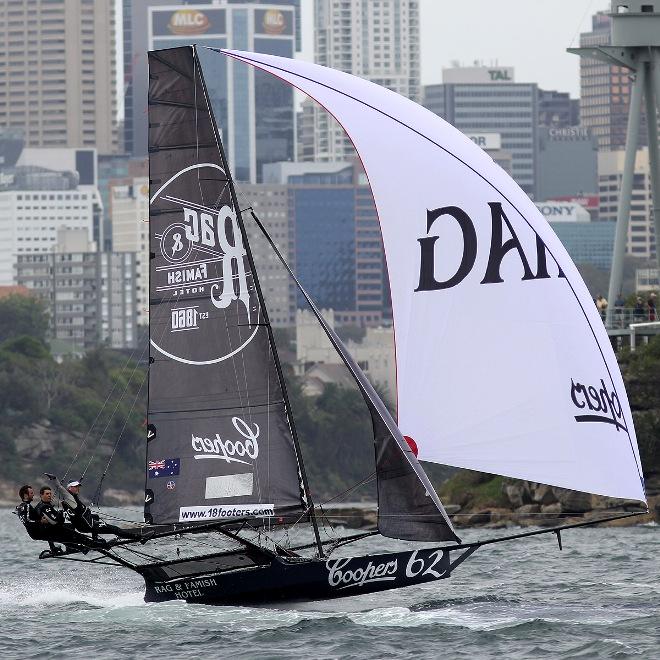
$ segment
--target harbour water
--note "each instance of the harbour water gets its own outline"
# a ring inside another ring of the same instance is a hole
[[[126,569],[53,560],[41,561],[36,557],[44,544],[29,540],[18,520],[6,509],[0,511],[0,619],[0,656],[3,660],[37,658],[185,658],[216,657],[237,659],[336,658],[660,658],[660,527],[574,529],[563,533],[564,550],[560,552],[552,534],[481,548],[448,579],[422,586],[347,599],[274,608],[212,607],[180,603],[144,604],[142,578]],[[402,549],[408,545],[376,537],[360,543],[360,552]],[[468,530],[462,533],[466,541],[486,537],[487,530]]]

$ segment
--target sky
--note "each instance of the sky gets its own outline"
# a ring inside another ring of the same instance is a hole
[[[579,57],[565,52],[567,47],[579,47],[579,33],[591,30],[591,17],[596,11],[609,9],[610,3],[606,0],[498,0],[420,0],[421,52],[421,76],[423,85],[442,82],[442,68],[451,66],[452,60],[471,66],[477,59],[490,66],[496,61],[501,66],[514,66],[516,82],[537,82],[542,89],[570,92],[572,98],[579,97]],[[312,18],[313,0],[302,0],[303,46],[302,59],[313,60],[313,27]]]

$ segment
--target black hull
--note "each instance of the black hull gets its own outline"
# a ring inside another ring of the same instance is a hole
[[[448,550],[430,548],[404,552],[322,560],[272,557],[268,563],[229,570],[164,579],[158,566],[144,566],[140,571],[146,582],[145,602],[160,602],[174,600],[184,600],[191,603],[220,605],[237,604],[261,604],[275,602],[321,600],[375,592],[420,584],[450,577],[451,570],[462,558],[451,564]],[[176,571],[176,563],[169,563],[170,574]]]

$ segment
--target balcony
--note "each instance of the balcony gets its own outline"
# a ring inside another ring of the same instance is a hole
[[[651,312],[648,308],[638,309],[630,307],[614,307],[609,309],[611,310],[611,321],[608,326],[606,318],[607,316],[607,310],[599,310],[603,322],[608,329],[625,329],[634,324],[653,322],[658,321],[659,317],[657,311]]]
[[[656,310],[650,310],[647,306],[642,309],[627,307],[612,307],[611,312],[610,323],[607,322],[607,314],[605,310],[599,312],[604,323],[613,348],[617,351],[623,348],[629,348],[633,352],[640,343],[647,343],[653,336],[660,335],[660,324]]]

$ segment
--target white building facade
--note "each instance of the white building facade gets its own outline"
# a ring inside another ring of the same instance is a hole
[[[53,252],[57,239],[58,229],[64,228],[85,230],[91,242],[93,238],[94,192],[79,190],[8,190],[0,193],[0,285],[16,284],[14,266],[18,256],[26,254]]]
[[[117,349],[135,348],[137,344],[137,335],[135,305],[135,257],[134,253],[82,252],[51,251],[47,253],[19,255],[16,266],[17,282],[31,290],[46,303],[49,312],[51,341],[55,354],[69,353],[79,355],[90,349],[102,344]]]
[[[135,252],[135,267],[136,271],[135,290],[137,313],[137,324],[142,325],[148,325],[149,298],[149,187],[147,177],[132,178],[129,183],[110,184],[110,215],[111,219],[113,248],[119,252]]]
[[[648,147],[642,147],[636,154],[626,252],[627,255],[648,259],[655,259],[656,249],[656,240],[654,227],[650,169]],[[616,220],[625,158],[625,153],[622,149],[615,151],[602,151],[598,153],[598,174],[600,205],[599,220]]]
[[[392,327],[367,327],[365,337],[359,342],[349,340],[345,342],[347,349],[374,386],[394,405],[396,398],[396,368],[394,352],[394,337]],[[327,336],[312,312],[298,309],[296,313],[296,359],[295,370],[298,375],[303,376],[316,365],[343,365],[342,359],[332,346]],[[331,327],[335,328],[335,317],[334,310],[320,310],[324,318]],[[338,384],[343,383],[345,379],[336,373]]]
[[[95,149],[53,148],[23,148],[21,144],[14,151],[13,158],[0,163],[0,284],[7,285],[15,283],[14,265],[19,255],[50,252],[54,249],[59,232],[63,230],[84,230],[89,242],[100,245],[102,240],[102,205],[96,178],[97,154]]]
[[[415,0],[314,0],[314,46],[316,63],[365,78],[416,101],[420,100],[420,67],[419,2]],[[316,104],[306,100],[303,111],[306,120],[299,126],[301,143],[306,145],[301,155],[307,160],[332,161],[354,158],[354,150],[344,131],[330,115]]]

